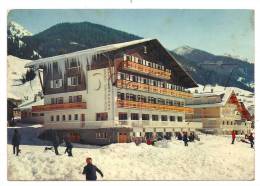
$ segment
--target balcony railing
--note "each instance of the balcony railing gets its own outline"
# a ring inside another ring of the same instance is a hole
[[[71,103],[55,104],[51,104],[35,106],[32,106],[32,112],[38,112],[47,111],[58,110],[75,109],[86,109],[87,107],[87,106],[86,102],[77,102],[75,103]]]
[[[158,78],[167,79],[171,79],[171,72],[169,72],[162,70],[140,64],[130,61],[124,61],[123,63],[123,67],[125,70],[129,70],[136,71],[139,73],[143,73],[147,75],[154,76]]]
[[[184,107],[172,106],[168,105],[164,105],[149,103],[140,102],[125,100],[117,100],[117,107],[120,108],[132,108],[143,109],[158,110],[171,111],[182,112],[189,113],[193,113],[193,109],[192,108]]]
[[[151,85],[144,84],[136,82],[134,82],[126,80],[119,79],[118,81],[117,79],[117,87],[120,88],[127,88],[135,90],[139,90],[147,92],[151,92],[161,94],[168,95],[176,97],[187,98],[192,98],[192,94],[191,93],[174,90],[160,87],[155,86]]]

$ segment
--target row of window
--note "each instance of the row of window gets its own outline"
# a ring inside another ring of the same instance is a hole
[[[164,105],[175,106],[183,107],[184,106],[184,102],[183,101],[179,101],[166,99],[152,97],[148,96],[138,95],[126,93],[127,94],[119,92],[117,94],[117,99],[122,100],[126,100],[140,102],[156,104]]]
[[[50,119],[52,122],[57,121],[55,122],[64,121],[68,121],[66,120],[70,121],[74,120],[75,121],[79,120],[79,118],[78,114],[73,114],[75,115],[68,114],[70,115],[62,115],[60,118],[60,115],[53,116],[53,114],[50,118]]]
[[[134,56],[124,54],[124,61],[131,61],[136,63],[141,64],[145,66],[151,67],[157,69],[165,71],[170,73],[172,71],[169,69],[167,69],[162,65],[155,63],[144,60]]]
[[[130,119],[133,120],[139,120],[140,117],[143,120],[150,120],[150,117],[152,121],[159,121],[159,119],[159,115],[140,114],[138,113],[131,113],[130,115]],[[161,121],[176,121],[176,116],[172,116],[162,115],[160,117],[161,117]],[[121,112],[120,112],[118,116],[119,118],[119,120],[128,120],[128,116],[127,113]],[[177,120],[178,122],[182,122],[183,121],[183,117],[181,116],[177,116]]]
[[[72,77],[68,77],[67,80],[67,85],[70,86],[79,86],[77,85],[81,84],[81,77],[79,76],[70,76]],[[63,79],[54,79],[56,80],[51,80],[50,83],[50,88],[59,88],[63,87]]]
[[[69,103],[82,102],[82,95],[77,95],[75,96],[69,96]],[[63,104],[64,102],[64,98],[62,97],[58,97],[56,98],[51,98],[51,104]]]
[[[183,91],[185,90],[184,87],[176,85],[162,81],[158,80],[151,79],[149,78],[145,78],[141,76],[137,75],[130,74],[128,73],[118,72],[118,77],[116,78],[120,79],[135,82],[149,85],[158,87],[163,88],[171,89],[172,90]]]
[[[230,121],[223,121],[222,124],[225,125],[236,125],[236,123],[232,121],[228,122]],[[246,122],[245,125],[246,127]]]

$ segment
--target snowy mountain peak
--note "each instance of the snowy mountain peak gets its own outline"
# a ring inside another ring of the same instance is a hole
[[[185,55],[190,53],[194,51],[195,49],[187,45],[185,45],[181,47],[175,49],[174,52],[180,55]]]
[[[12,21],[8,23],[8,31],[9,33],[7,34],[15,37],[21,38],[25,36],[30,36],[33,34],[24,28],[24,27],[17,23],[13,21]]]

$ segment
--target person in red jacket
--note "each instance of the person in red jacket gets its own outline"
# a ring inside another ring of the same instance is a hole
[[[236,137],[236,133],[233,129],[232,134],[232,143],[233,145]]]

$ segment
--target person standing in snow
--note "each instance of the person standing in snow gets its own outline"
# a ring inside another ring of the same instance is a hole
[[[236,137],[236,133],[233,129],[232,134],[232,143],[233,145]]]
[[[16,130],[15,128],[14,133],[12,137],[13,152],[14,155],[15,153],[17,157],[20,152],[19,145],[20,145],[21,137],[17,129]]]
[[[65,154],[68,153],[68,156],[72,156],[72,150],[73,146],[72,143],[71,143],[69,138],[67,137],[64,139],[66,147]]]
[[[59,143],[59,138],[55,130],[55,133],[54,133],[52,141],[55,152],[56,155],[59,155],[58,149]]]
[[[85,174],[86,176],[86,181],[88,180],[95,181],[97,179],[96,172],[98,172],[101,176],[102,178],[103,176],[103,174],[100,169],[99,169],[94,165],[92,163],[92,158],[88,157],[86,160],[87,165],[84,168],[82,174]]]
[[[251,148],[254,148],[254,140],[253,133],[250,133],[249,137],[248,138],[249,142],[250,140]]]
[[[185,147],[186,146],[188,146],[188,137],[186,131],[183,135],[183,139]]]

